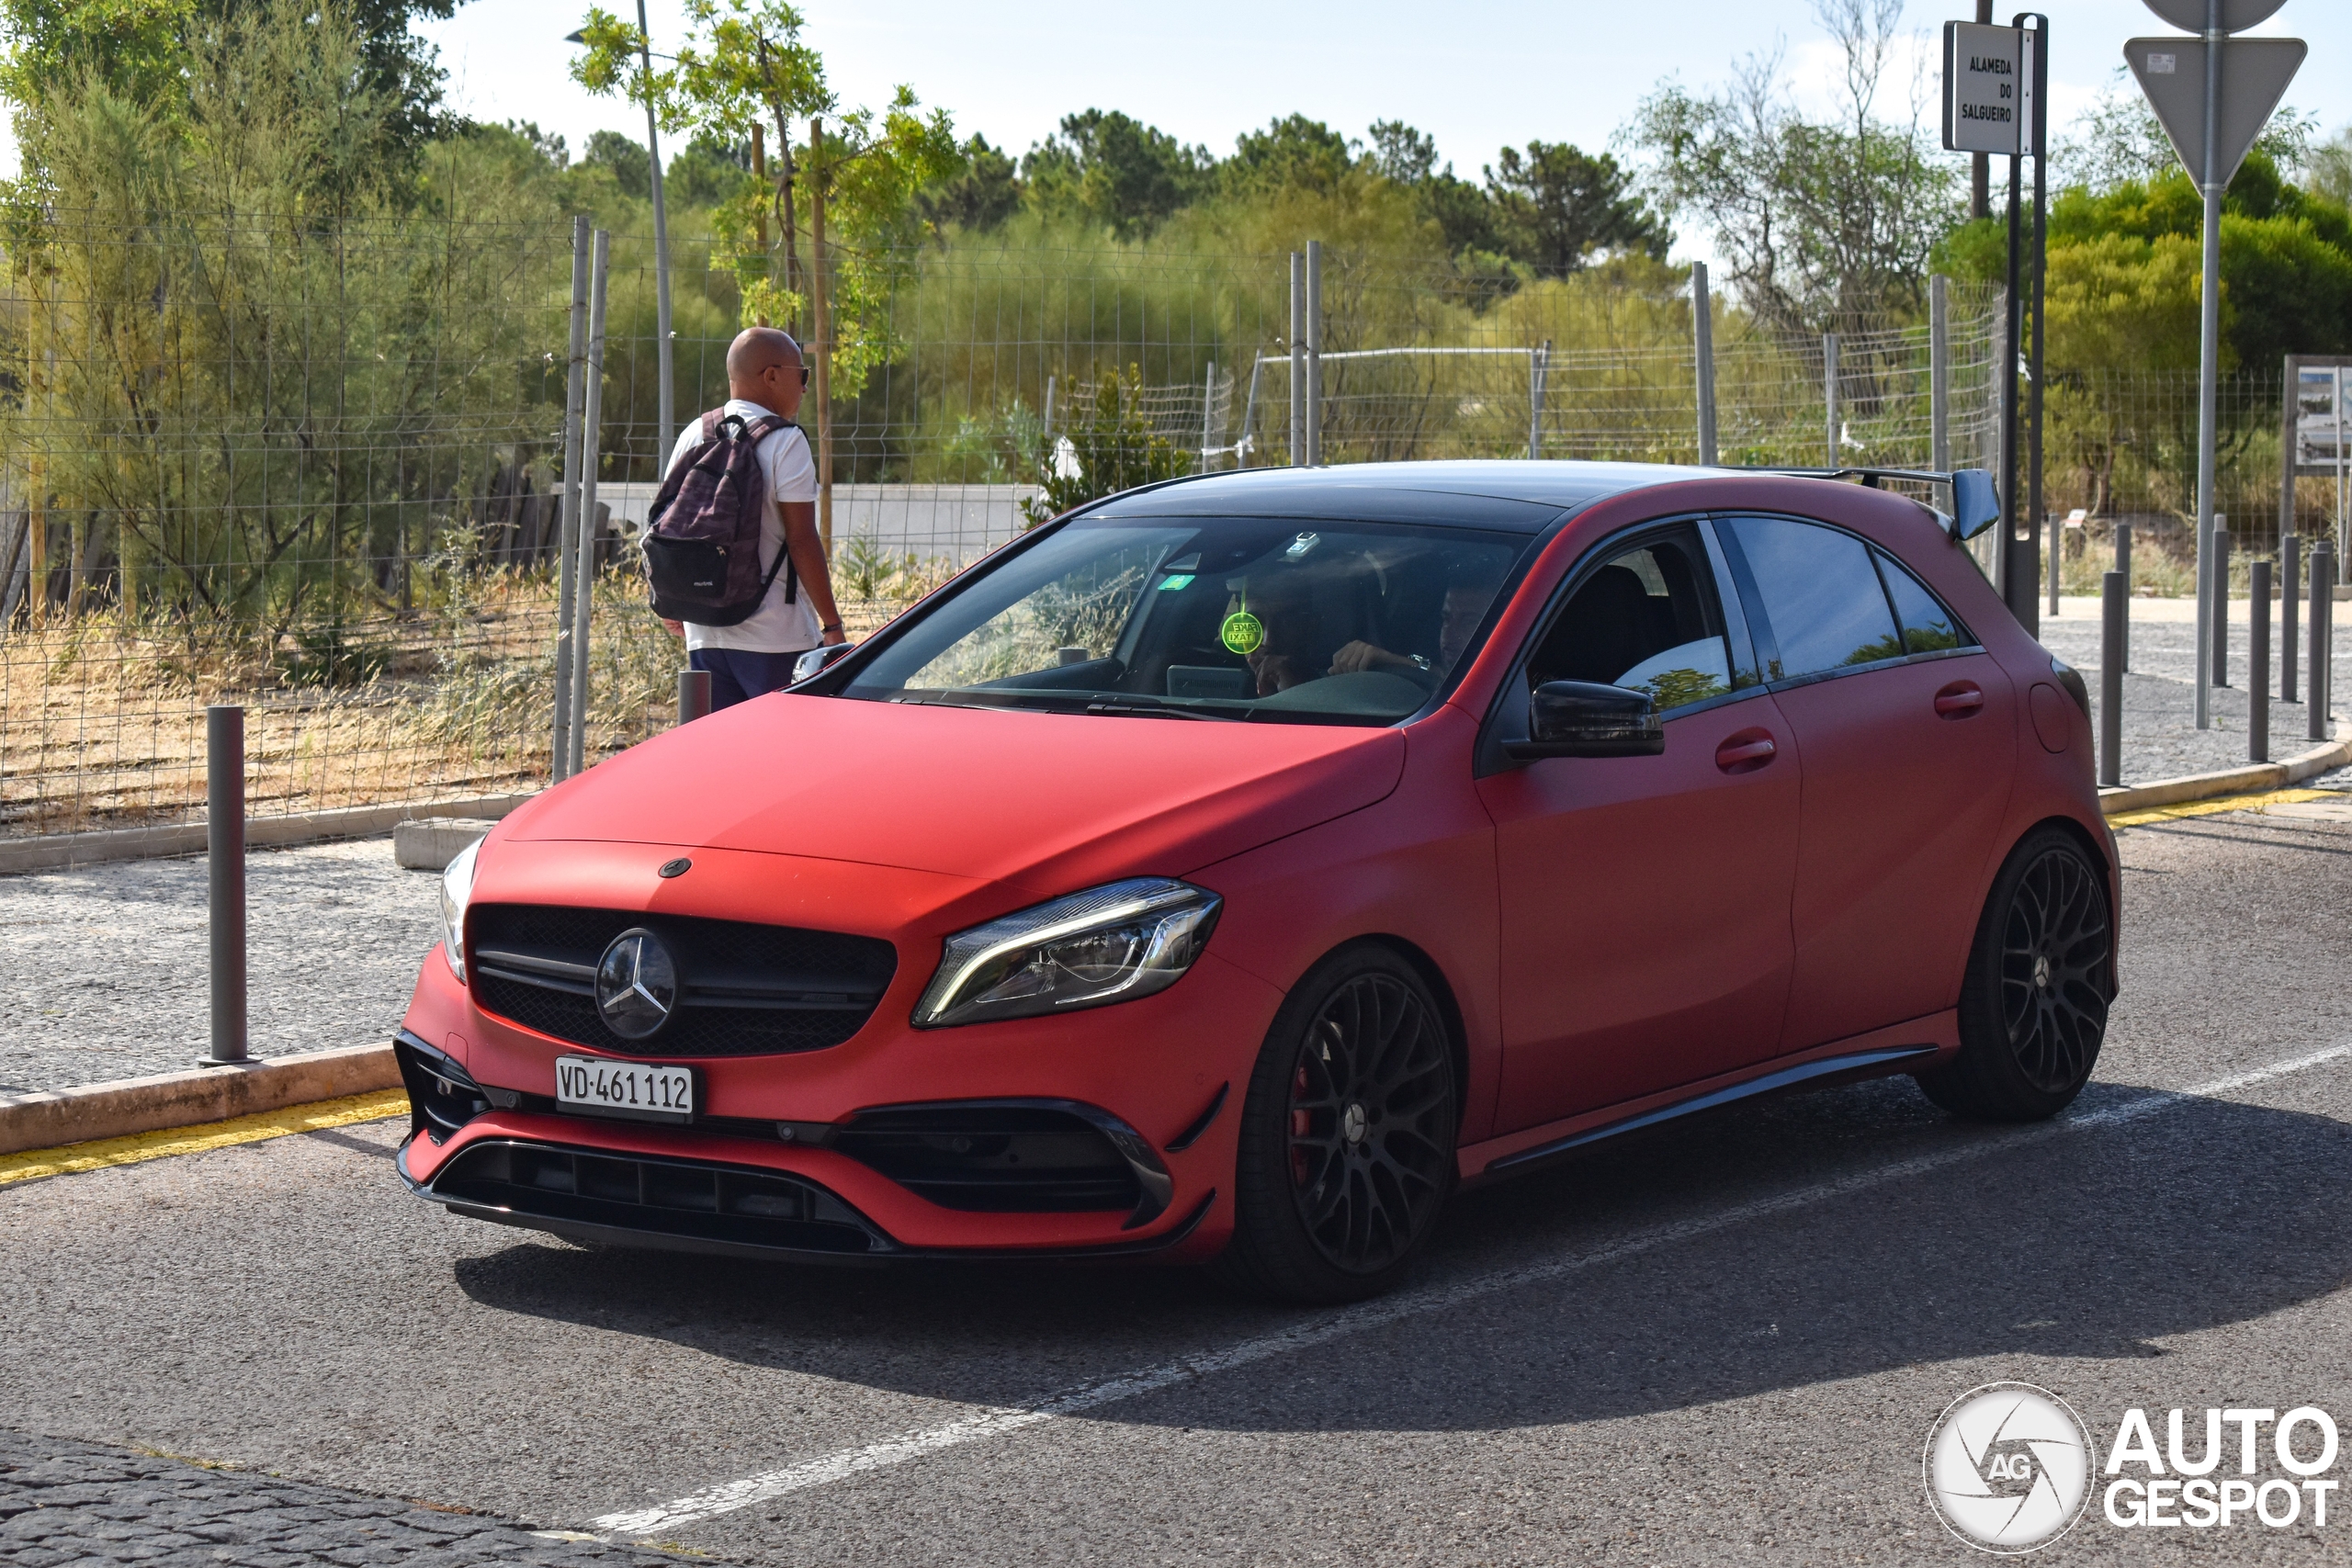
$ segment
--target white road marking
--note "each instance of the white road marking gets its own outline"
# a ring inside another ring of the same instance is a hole
[[[983,1408],[966,1417],[726,1483],[643,1510],[608,1515],[589,1521],[595,1529],[628,1536],[672,1530],[798,1492],[1107,1405],[1519,1287],[1543,1283],[1691,1239],[2065,1134],[2133,1122],[2196,1099],[2211,1099],[2352,1055],[2350,1042],[2175,1091],[2160,1091],[1993,1141],[1938,1151],[1636,1234],[1610,1246],[1361,1303],[1274,1333],[1074,1387],[1026,1405]]]

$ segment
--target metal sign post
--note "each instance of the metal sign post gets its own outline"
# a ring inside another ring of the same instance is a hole
[[[2208,671],[2213,596],[2228,588],[2213,581],[2212,517],[2217,420],[2217,377],[2220,289],[2219,231],[2222,196],[2308,52],[2303,40],[2290,39],[2232,39],[2231,34],[2256,25],[2278,10],[2284,0],[2145,0],[2152,11],[2169,23],[2202,36],[2131,39],[2125,46],[2126,62],[2185,166],[2199,186],[2203,202],[2198,481],[2198,605],[2194,717],[2198,729],[2211,728]]]
[[[2008,157],[2007,304],[2002,357],[2001,469],[2002,547],[1996,558],[1996,579],[2007,604],[2028,631],[2039,634],[2041,330],[2041,315],[2046,224],[2046,85],[2048,18],[2037,13],[2019,13],[2008,28],[1953,21],[1946,24],[1942,144],[1949,150]],[[2021,355],[2026,302],[2018,290],[2023,262],[2022,164],[2029,155],[2034,160],[2035,200],[2032,251],[2032,355],[2029,363]],[[2016,389],[2020,368],[2028,379],[2030,496],[2020,496],[2018,467],[2019,411]],[[2020,537],[2021,511],[2030,525]]]

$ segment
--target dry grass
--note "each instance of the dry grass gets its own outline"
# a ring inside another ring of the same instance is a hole
[[[171,626],[125,624],[110,612],[18,626],[0,637],[0,836],[197,821],[204,811],[206,705],[230,702],[245,706],[247,810],[254,817],[532,790],[548,779],[553,690],[555,591],[542,577],[501,577],[475,586],[468,604],[429,615],[286,633],[194,636]],[[598,581],[591,646],[590,758],[608,756],[671,725],[682,648],[651,615],[634,578],[609,571]],[[864,637],[904,606],[897,598],[844,603],[850,634]]]

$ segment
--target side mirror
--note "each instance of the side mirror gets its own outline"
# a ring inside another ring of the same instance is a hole
[[[812,679],[855,648],[855,643],[844,643],[837,645],[823,646],[805,651],[797,659],[792,671],[791,683],[796,684]]]
[[[2001,506],[1991,473],[1983,469],[1961,469],[1952,474],[1953,508],[1952,536],[1961,541],[1971,540],[2000,521]]]
[[[1530,695],[1528,739],[1506,743],[1505,750],[1515,760],[1528,761],[1555,757],[1608,757],[1659,754],[1665,750],[1664,728],[1648,693],[1595,682],[1561,681],[1542,683]]]

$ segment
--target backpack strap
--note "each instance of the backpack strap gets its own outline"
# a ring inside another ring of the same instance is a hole
[[[797,577],[791,557],[788,529],[784,531],[777,560],[763,576],[761,583],[760,601],[763,601],[779,570],[785,572],[786,584],[786,604],[797,603]],[[767,414],[747,421],[739,415],[727,415],[743,427],[739,438],[756,444],[783,428],[798,428],[778,416]],[[772,498],[763,498],[767,504],[776,504]],[[714,412],[714,419],[724,410]]]

